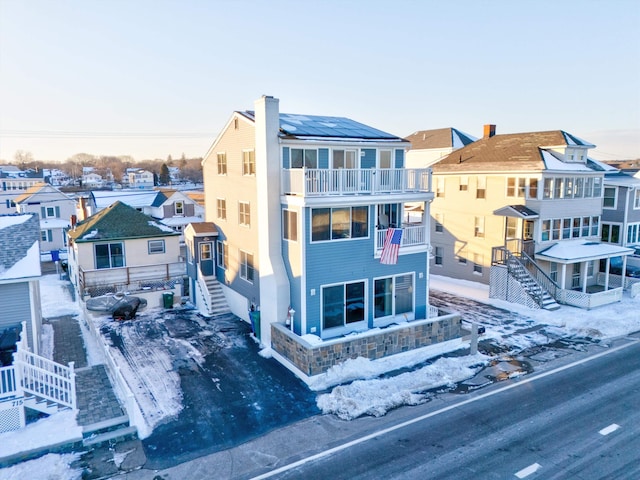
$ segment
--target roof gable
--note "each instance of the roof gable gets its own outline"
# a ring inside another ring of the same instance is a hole
[[[114,239],[125,239],[170,236],[180,235],[168,227],[164,226],[145,214],[117,200],[116,202],[82,222],[78,223],[73,230],[69,231],[68,235],[77,242],[93,242]]]
[[[477,139],[470,135],[450,127],[438,129],[417,131],[405,138],[411,143],[411,149],[416,150],[442,148],[460,148],[476,141]]]
[[[39,241],[40,229],[38,217],[34,214],[17,214],[15,215],[0,215],[0,252],[0,280],[41,276],[40,263]]]

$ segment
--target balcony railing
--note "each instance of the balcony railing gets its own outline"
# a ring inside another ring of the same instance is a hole
[[[402,230],[401,247],[415,246],[420,245],[426,245],[426,237],[425,226],[421,224],[414,225],[403,225]],[[376,250],[378,251],[382,250],[387,231],[387,229],[383,229],[381,230],[376,230]]]
[[[175,282],[181,281],[186,272],[186,265],[184,262],[114,268],[89,270],[79,269],[80,291],[93,296],[122,291],[138,291],[168,287],[173,288]]]
[[[408,193],[426,193],[431,191],[431,169],[420,169],[309,169],[283,169],[282,174],[282,194],[312,196],[337,195]]]

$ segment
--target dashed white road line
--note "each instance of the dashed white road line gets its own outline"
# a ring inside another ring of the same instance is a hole
[[[614,423],[607,427],[600,430],[598,433],[604,436],[605,436],[611,433],[620,428],[620,426]]]
[[[542,466],[537,463],[535,463],[521,470],[515,474],[515,476],[521,479],[525,478],[530,475],[536,472]]]

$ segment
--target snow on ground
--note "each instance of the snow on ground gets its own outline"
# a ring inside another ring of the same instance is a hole
[[[37,459],[17,464],[0,470],[0,477],[4,480],[23,480],[28,479],[51,480],[80,480],[82,477],[82,469],[74,469],[70,465],[80,457],[80,454],[48,454]]]
[[[441,358],[430,365],[389,378],[379,378],[383,373],[420,364],[429,359],[465,347],[460,341],[396,355],[375,361],[360,358],[348,361],[311,380],[310,389],[321,391],[334,387],[330,392],[318,394],[318,404],[324,413],[333,413],[348,420],[364,414],[382,415],[391,408],[426,401],[424,391],[456,383],[474,376],[476,372],[489,358],[482,355]],[[603,340],[640,331],[640,298],[631,299],[626,293],[623,301],[589,311],[565,306],[556,311],[534,310],[499,300],[489,299],[488,285],[436,276],[431,276],[430,281],[433,289],[472,299],[519,314],[559,336],[588,337]],[[133,344],[138,346],[133,353],[135,358],[120,356],[117,360],[124,376],[131,385],[137,385],[136,396],[151,426],[165,417],[176,414],[181,407],[179,378],[174,378],[169,358],[164,345],[156,345],[147,338],[142,345],[134,330],[123,332]],[[81,435],[71,411],[40,420],[20,431],[0,434],[0,456],[37,447]],[[81,474],[68,467],[75,457],[64,455],[48,455],[43,458],[0,470],[0,478],[35,478],[27,472],[52,472],[48,478],[79,479]],[[71,300],[66,281],[60,280],[56,274],[42,276],[41,283],[43,317],[48,318],[63,315],[80,315],[80,308]],[[544,334],[535,332],[524,336],[505,338],[510,333],[499,325],[488,325],[485,338],[493,338],[519,348],[548,343],[548,338]],[[81,320],[81,325],[90,364],[102,363],[101,348]],[[145,316],[156,317],[156,321],[162,321],[162,310],[145,312]],[[119,349],[108,347],[118,356]],[[45,330],[45,337],[50,337],[52,332]]]

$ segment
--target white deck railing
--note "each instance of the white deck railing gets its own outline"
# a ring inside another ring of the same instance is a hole
[[[113,290],[124,289],[131,291],[141,290],[148,286],[155,287],[164,282],[177,279],[181,279],[186,273],[186,265],[183,261],[164,264],[133,266],[103,269],[98,269],[90,270],[80,269],[80,288],[81,292],[95,287],[110,286]]]
[[[426,245],[426,237],[425,226],[421,224],[416,225],[406,225],[402,227],[402,231],[401,247],[415,246],[420,245]],[[382,250],[387,231],[387,229],[383,229],[381,230],[376,230],[376,251]]]
[[[410,193],[427,193],[431,191],[431,169],[407,169],[403,168],[385,169],[318,169],[296,168],[294,169],[282,169],[282,194],[288,194],[310,196],[335,195]]]

